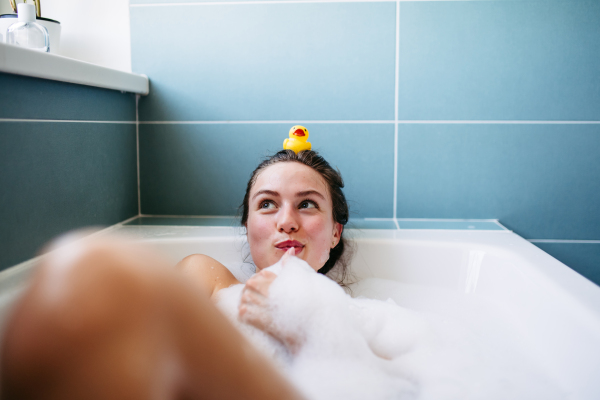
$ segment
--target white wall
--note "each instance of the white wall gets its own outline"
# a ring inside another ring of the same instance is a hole
[[[129,0],[41,0],[42,17],[58,20],[61,24],[62,29],[61,38],[60,55],[120,70],[131,72],[131,56],[129,10]],[[0,0],[0,13],[13,13],[8,0]]]

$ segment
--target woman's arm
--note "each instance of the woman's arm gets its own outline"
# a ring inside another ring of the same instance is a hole
[[[216,260],[208,256],[200,254],[194,254],[186,257],[177,264],[175,268],[183,273],[189,280],[193,284],[199,287],[213,299],[219,290],[240,283],[226,267]]]

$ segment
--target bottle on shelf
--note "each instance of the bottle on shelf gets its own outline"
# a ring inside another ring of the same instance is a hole
[[[20,46],[39,51],[46,52],[50,52],[50,42],[48,30],[40,24],[36,23],[36,10],[34,4],[21,3],[17,4],[18,16],[18,21],[9,27],[6,34],[6,43]]]

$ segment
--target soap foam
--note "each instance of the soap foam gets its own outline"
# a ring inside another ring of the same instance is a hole
[[[556,385],[516,354],[506,355],[505,346],[497,346],[456,319],[433,313],[415,311],[399,306],[391,298],[385,301],[361,297],[352,298],[332,280],[316,272],[305,262],[292,256],[282,268],[281,261],[268,269],[278,275],[269,290],[269,302],[275,328],[282,333],[302,338],[302,347],[293,357],[281,343],[259,330],[237,320],[238,307],[243,284],[219,291],[218,305],[255,345],[282,367],[284,371],[309,399],[421,399],[426,400],[465,399],[559,399],[565,397]],[[389,281],[367,280],[357,285],[355,293],[380,293],[390,286]]]

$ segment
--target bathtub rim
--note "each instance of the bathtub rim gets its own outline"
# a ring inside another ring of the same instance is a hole
[[[534,267],[536,272],[551,284],[597,316],[600,321],[600,287],[514,232],[505,230],[491,231],[478,230],[474,231],[443,229],[407,229],[399,230],[377,229],[346,229],[346,237],[351,240],[371,242],[380,241],[392,244],[400,241],[442,244],[446,246],[465,246],[472,245],[495,254],[502,254],[520,259]],[[136,225],[124,225],[128,221],[94,232],[78,239],[74,242],[82,242],[106,235],[123,235],[143,243],[205,240],[210,238],[246,241],[244,229],[240,227],[222,226]],[[0,271],[0,299],[7,293],[23,287],[25,281],[39,263],[51,253],[46,253]]]

